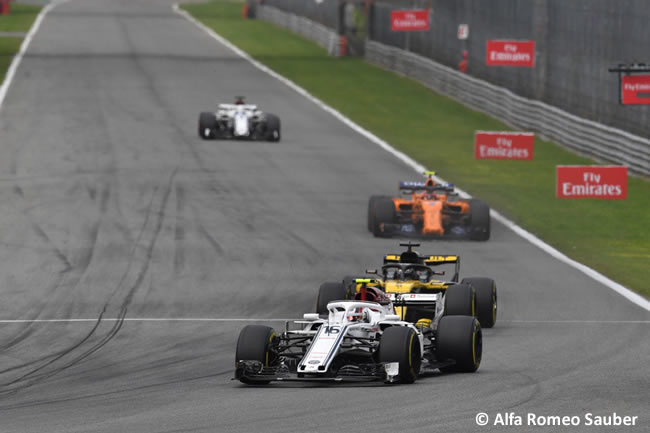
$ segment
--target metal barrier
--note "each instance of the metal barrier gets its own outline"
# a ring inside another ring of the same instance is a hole
[[[321,24],[304,17],[289,13],[276,8],[263,5],[259,5],[256,10],[256,14],[257,18],[262,19],[289,30],[313,41],[327,50],[330,55],[338,56],[340,48],[339,41],[339,35],[333,30]]]
[[[650,175],[650,140],[576,116],[544,103],[519,96],[506,89],[467,75],[417,54],[371,41],[366,42],[366,60],[379,66],[412,78],[440,93],[451,97],[471,108],[493,116],[515,128],[536,132],[547,138],[579,153],[599,160],[618,163],[628,166],[631,172],[647,176]]]
[[[471,108],[488,114],[518,129],[533,131],[580,154],[599,160],[626,165],[632,173],[650,177],[650,140],[600,123],[582,118],[545,103],[517,95],[507,89],[459,72],[454,69],[412,52],[368,40],[365,49],[365,57],[371,63],[417,80],[433,90],[451,97]],[[308,19],[272,7],[260,5],[257,14],[259,18],[272,22],[314,41],[328,50],[331,54],[338,55],[338,36],[335,31]]]

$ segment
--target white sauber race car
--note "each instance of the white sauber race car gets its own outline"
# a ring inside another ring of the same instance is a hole
[[[304,314],[304,319],[291,322],[299,328],[291,330],[288,321],[285,331],[279,334],[269,327],[260,325],[247,325],[240,333],[236,350],[235,379],[247,384],[267,384],[273,381],[305,381],[322,382],[375,381],[412,383],[421,375],[439,370],[445,372],[475,372],[480,365],[482,352],[482,333],[479,321],[475,317],[444,315],[443,293],[427,294],[412,293],[388,295],[376,288],[363,285],[355,300],[329,302],[327,317],[316,313]],[[426,327],[401,320],[393,308],[398,305],[416,307],[430,305],[438,305],[435,319]]]
[[[219,104],[216,112],[202,112],[199,117],[198,126],[198,136],[205,140],[216,139],[236,139],[270,141],[280,141],[280,118],[274,114],[262,112],[256,105],[244,104],[244,97],[236,97],[235,104]]]

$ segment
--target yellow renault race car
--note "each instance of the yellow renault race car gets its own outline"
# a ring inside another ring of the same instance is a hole
[[[489,278],[477,277],[463,278],[459,283],[460,265],[460,257],[456,255],[422,255],[413,249],[421,244],[408,242],[399,244],[408,248],[400,254],[387,254],[384,258],[384,263],[380,270],[366,270],[368,274],[377,276],[370,279],[362,279],[355,277],[346,277],[340,282],[327,282],[322,284],[318,293],[316,312],[324,315],[327,311],[327,304],[332,301],[354,299],[357,294],[363,295],[363,287],[376,287],[395,299],[395,295],[412,294],[413,300],[418,302],[410,302],[408,307],[394,303],[396,312],[403,320],[425,326],[430,326],[433,321],[445,315],[464,315],[476,317],[483,328],[490,328],[495,325],[497,313],[497,290],[495,281]],[[453,265],[453,276],[447,281],[436,279],[446,273],[438,270],[441,265]]]

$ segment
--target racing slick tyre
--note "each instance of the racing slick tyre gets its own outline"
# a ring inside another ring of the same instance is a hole
[[[216,139],[217,124],[214,113],[206,112],[202,112],[199,117],[198,126],[198,133],[199,137],[205,140],[212,139]]]
[[[470,208],[470,239],[477,241],[487,241],[490,237],[490,210],[489,206],[480,200],[476,199],[469,200]]]
[[[316,312],[319,314],[328,314],[327,304],[334,301],[345,300],[347,299],[347,290],[342,282],[326,282],[320,285],[316,306]]]
[[[376,200],[374,208],[373,235],[377,237],[387,237],[390,235],[382,231],[382,224],[393,224],[396,220],[396,211],[394,203],[391,198],[381,198]]]
[[[279,142],[281,138],[281,126],[279,117],[273,114],[268,113],[265,115],[266,119],[266,135],[265,140],[272,142]]]
[[[368,230],[369,232],[373,232],[374,222],[374,207],[377,201],[379,200],[383,200],[390,199],[390,197],[386,196],[380,196],[374,195],[376,196],[371,196],[368,203]]]
[[[401,382],[406,383],[414,383],[420,373],[421,361],[421,353],[420,342],[417,334],[412,328],[404,326],[393,326],[386,329],[381,336],[379,350],[379,362],[395,362],[399,363],[399,377]]]
[[[241,330],[237,343],[236,350],[236,362],[241,361],[259,361],[266,367],[272,366],[275,362],[274,356],[270,349],[277,341],[277,335],[271,327],[259,325],[248,325]],[[267,384],[271,382],[267,381],[251,381],[244,377],[237,378],[243,383],[248,384]]]
[[[469,316],[444,316],[439,322],[436,334],[436,358],[440,361],[451,359],[455,361],[455,365],[439,368],[444,372],[474,372],[479,368],[482,355],[482,333],[480,323],[476,318]]]
[[[476,295],[476,308],[477,316],[482,328],[491,328],[496,324],[497,310],[497,290],[495,281],[489,278],[475,277],[470,278],[465,278],[460,282],[463,284],[468,284],[474,287]]]
[[[476,293],[474,287],[468,284],[455,284],[447,287],[444,299],[444,312],[445,316],[476,316]]]

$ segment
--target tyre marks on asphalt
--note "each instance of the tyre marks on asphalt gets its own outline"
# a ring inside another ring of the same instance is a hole
[[[64,349],[0,371],[0,395],[10,394],[38,383],[59,373],[82,361],[99,350],[115,337],[122,327],[130,304],[136,292],[141,286],[150,264],[153,250],[161,230],[170,195],[173,188],[176,170],[171,173],[166,184],[158,185],[154,187],[141,230],[133,246],[127,267],[117,286],[101,310],[93,326],[81,339]],[[101,320],[106,314],[117,310],[116,320],[106,323]],[[108,194],[102,194],[101,207],[107,206]],[[99,222],[91,230],[96,241]],[[1,377],[17,372],[13,377],[2,380]],[[85,261],[86,267],[91,262],[91,256]],[[77,276],[75,286],[83,274],[83,272]],[[104,331],[104,324],[111,325]],[[26,331],[22,331],[23,335],[28,335]]]

